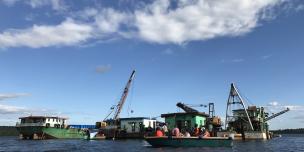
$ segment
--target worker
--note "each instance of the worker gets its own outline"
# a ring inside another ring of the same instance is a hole
[[[187,131],[184,131],[183,135],[184,133],[184,137],[191,137],[190,133],[186,130]]]
[[[156,135],[157,137],[161,137],[164,136],[164,135],[160,128],[158,126],[156,129]]]
[[[210,133],[208,129],[205,129],[205,131],[203,135],[204,138],[206,138],[210,137]]]
[[[180,131],[178,127],[176,126],[172,131],[172,136],[180,136]]]
[[[167,123],[165,123],[162,127],[162,129],[165,135],[169,134],[168,133]]]
[[[199,136],[201,131],[200,132],[200,127],[199,129],[197,124],[195,124],[195,127],[192,134],[194,135],[192,136]]]

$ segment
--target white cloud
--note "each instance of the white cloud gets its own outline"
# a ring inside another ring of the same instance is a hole
[[[15,5],[14,4],[18,1],[20,0],[18,0],[0,0],[0,2],[1,2],[9,6]]]
[[[53,9],[58,11],[62,11],[67,9],[67,7],[64,2],[64,0],[0,0],[0,2],[2,2],[7,5],[10,6],[11,6],[18,2],[24,2],[24,3],[29,5],[33,8],[39,8],[45,6],[51,6],[52,8]]]
[[[238,63],[243,62],[246,60],[242,58],[235,58],[237,59],[232,59],[228,60],[224,59],[221,60],[221,63]]]
[[[99,73],[105,73],[111,70],[111,65],[101,65],[97,67],[96,68],[96,72]]]
[[[13,106],[5,105],[1,105],[0,103],[0,114],[17,114],[15,113],[21,114],[26,112],[27,110],[26,108],[22,107]]]
[[[295,9],[296,11],[300,11],[304,10],[304,4],[300,4],[302,5],[298,5]]]
[[[261,14],[265,13],[265,10],[281,2],[281,0],[241,0],[243,1],[235,0],[190,0],[192,1],[181,0],[177,1],[178,5],[177,9],[172,9],[169,0],[158,0],[144,9],[135,12],[135,25],[138,29],[138,33],[141,38],[147,41],[162,43],[171,43],[180,44],[188,41],[199,40],[205,40],[217,37],[226,36],[237,36],[245,34],[249,32],[258,25]]]
[[[23,46],[35,48],[46,47],[50,46],[71,45],[78,44],[87,40],[87,39],[92,37],[93,33],[93,28],[89,25],[78,23],[71,19],[68,19],[58,25],[53,26],[47,25],[35,25],[31,28],[20,30],[9,30],[4,32],[0,34],[0,47],[6,48],[9,47],[18,47]]]
[[[121,24],[127,22],[128,20],[128,16],[126,13],[122,13],[117,11],[113,9],[104,9],[95,16],[95,23],[96,23],[98,27],[98,31],[102,33],[111,33],[120,32],[120,28]]]
[[[304,106],[296,105],[287,105],[283,107],[288,108],[293,111],[304,111]]]
[[[270,106],[278,106],[280,104],[278,102],[274,101],[267,104]]]
[[[174,51],[172,49],[168,48],[166,49],[161,53],[166,55],[170,55],[174,54]]]
[[[236,63],[240,62],[244,62],[245,60],[241,58],[237,59],[234,59],[230,62],[235,62]]]
[[[33,8],[37,8],[45,6],[49,6],[49,5],[53,8],[51,9],[58,10],[66,10],[67,8],[68,7],[64,4],[64,0],[31,0],[27,1],[29,5]]]
[[[31,94],[25,93],[9,93],[5,94],[0,94],[0,101],[3,100],[8,99],[21,97],[25,96],[29,96]]]
[[[266,60],[272,57],[272,55],[265,55],[261,57],[262,60]]]
[[[29,29],[11,30],[6,30],[0,34],[0,46],[4,48],[11,47],[18,47],[23,46],[35,48],[54,46],[76,45],[92,39],[101,40],[108,38],[113,40],[113,37],[134,38],[154,43],[165,44],[171,43],[180,45],[192,41],[201,41],[226,36],[231,37],[244,35],[250,32],[261,23],[260,21],[264,19],[270,11],[272,16],[275,14],[272,10],[277,6],[289,0],[200,0],[178,0],[174,1],[166,0],[156,0],[151,3],[148,3],[141,8],[135,7],[135,9],[127,12],[120,11],[113,8],[105,8],[99,9],[92,7],[84,9],[84,14],[75,13],[79,16],[71,15],[74,19],[68,19],[57,25],[35,25]],[[54,9],[58,9],[64,5],[63,0],[30,0],[29,3],[33,8],[35,8],[47,5],[51,5]],[[75,19],[80,20],[78,23]],[[173,3],[177,3],[176,7]]]

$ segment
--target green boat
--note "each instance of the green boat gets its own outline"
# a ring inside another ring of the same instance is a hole
[[[86,136],[86,132],[82,129],[72,128],[68,128],[70,127],[66,125],[66,122],[67,118],[57,117],[37,116],[31,116],[27,117],[23,117],[19,118],[21,121],[15,125],[19,133],[20,138],[23,139],[82,139]]]
[[[145,139],[148,143],[154,147],[231,147],[232,145],[232,139],[227,137],[210,137],[206,138],[192,137],[169,137],[165,136],[163,137],[146,137]]]

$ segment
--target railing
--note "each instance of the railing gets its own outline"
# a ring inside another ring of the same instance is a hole
[[[45,123],[21,123],[17,122],[16,125],[16,127],[20,127],[31,126],[45,126]]]

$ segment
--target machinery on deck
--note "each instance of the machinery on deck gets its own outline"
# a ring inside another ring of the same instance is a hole
[[[227,104],[226,115],[225,126],[225,130],[229,132],[234,132],[239,138],[244,139],[269,139],[271,138],[271,134],[269,131],[269,126],[267,122],[268,121],[272,119],[289,111],[289,109],[288,108],[269,117],[269,114],[265,111],[264,107],[248,106],[247,108],[245,101],[244,101],[235,85],[232,82]]]

